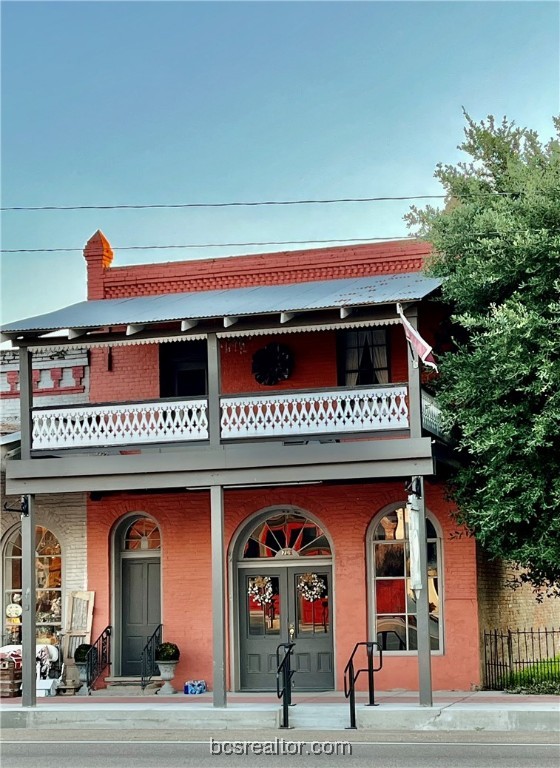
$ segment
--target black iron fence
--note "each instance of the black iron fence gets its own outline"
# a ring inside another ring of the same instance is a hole
[[[560,629],[531,629],[527,630],[496,630],[484,632],[484,689],[499,690],[519,688],[541,683],[560,682]]]

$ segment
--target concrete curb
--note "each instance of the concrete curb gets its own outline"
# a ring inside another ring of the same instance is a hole
[[[521,731],[531,731],[560,732],[560,708],[551,706],[522,707],[524,706],[502,708],[498,706],[478,707],[456,705],[445,707],[430,707],[426,708],[414,707],[404,710],[400,707],[396,711],[388,706],[381,709],[363,708],[357,709],[356,716],[358,730],[386,730],[419,731],[425,730],[446,731],[494,731],[498,732]]]
[[[0,713],[0,728],[55,729],[178,729],[205,730],[264,730],[279,728],[281,709],[275,704],[235,704],[223,709],[215,708],[210,704],[190,706],[163,703],[155,707],[147,703],[93,704],[76,706],[69,705],[59,706],[40,705],[28,708],[3,707]],[[365,731],[453,731],[488,732],[535,731],[560,733],[560,702],[543,704],[484,704],[474,705],[456,703],[425,708],[412,704],[388,704],[373,708],[358,704],[356,712],[358,729]],[[345,730],[349,724],[349,708],[342,704],[324,705],[298,704],[290,713],[290,724],[294,730]]]
[[[17,728],[50,729],[54,728],[67,729],[156,729],[160,728],[173,729],[190,729],[195,730],[212,729],[220,730],[237,729],[260,730],[277,728],[279,724],[279,711],[277,706],[252,708],[239,707],[222,709],[173,707],[160,706],[156,708],[144,708],[133,706],[116,706],[104,705],[98,708],[78,707],[72,709],[52,708],[23,708],[15,710],[3,709],[0,713],[0,729]]]

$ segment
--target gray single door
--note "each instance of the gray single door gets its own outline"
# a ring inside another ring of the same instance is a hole
[[[293,690],[331,690],[334,686],[334,668],[332,624],[330,610],[331,568],[327,566],[314,568],[286,567],[258,572],[244,569],[239,571],[240,611],[240,683],[242,690],[276,690],[277,651],[278,644],[291,641],[295,642],[292,667],[296,671],[293,680]],[[269,577],[273,594],[267,602],[261,602],[249,594],[250,587],[262,576]],[[302,589],[309,581],[319,585],[317,598],[312,600],[312,589]]]
[[[141,655],[146,642],[161,622],[160,587],[160,558],[130,559],[122,558],[122,639],[121,672],[122,676],[141,676]]]

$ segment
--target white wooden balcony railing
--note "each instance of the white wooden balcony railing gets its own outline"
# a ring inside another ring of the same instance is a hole
[[[198,440],[208,440],[207,400],[203,399],[196,400],[114,405],[97,405],[58,409],[50,408],[33,411],[32,450],[40,450],[127,445]]]
[[[229,439],[248,437],[275,437],[367,432],[408,428],[408,409],[406,401],[407,387],[400,385],[388,385],[383,387],[375,387],[345,391],[290,393],[229,397],[222,398],[221,429],[222,438]]]
[[[273,438],[370,433],[409,429],[409,420],[406,385],[389,385],[357,389],[231,396],[221,397],[221,439],[226,441],[256,438]],[[62,408],[42,408],[33,410],[32,450],[45,450],[140,445],[175,442],[205,441],[209,439],[207,399],[149,402],[132,404],[92,405]],[[425,426],[436,433],[437,411],[432,399],[423,397],[423,417],[429,419]]]

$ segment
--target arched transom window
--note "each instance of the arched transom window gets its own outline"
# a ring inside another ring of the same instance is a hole
[[[373,601],[375,608],[375,635],[383,651],[416,651],[418,647],[416,597],[410,585],[410,557],[408,519],[408,511],[405,504],[398,508],[383,515],[375,521],[370,541],[372,549]],[[430,638],[432,651],[442,648],[441,624],[440,541],[433,523],[427,518],[428,595],[430,610]]]
[[[155,521],[145,517],[140,517],[133,521],[124,532],[123,547],[125,551],[157,550],[161,549],[161,540],[159,528]]]
[[[300,513],[292,511],[282,511],[274,514],[258,524],[250,534],[244,548],[242,559],[286,557],[304,557],[331,556],[331,549],[325,532],[315,521]]]
[[[60,543],[54,534],[45,527],[36,525],[35,548],[36,576],[36,614],[37,636],[50,640],[54,640],[61,627],[62,583],[62,568]],[[4,630],[10,642],[21,643],[21,614],[14,606],[20,606],[22,602],[22,540],[20,530],[16,529],[8,538],[5,544],[3,555],[4,581]]]

